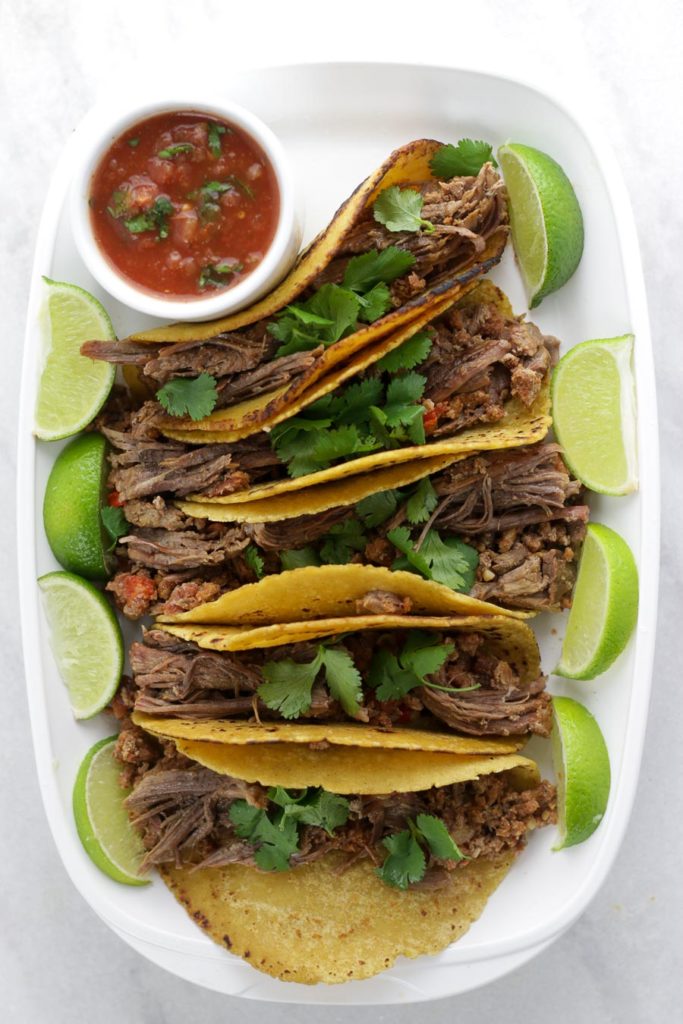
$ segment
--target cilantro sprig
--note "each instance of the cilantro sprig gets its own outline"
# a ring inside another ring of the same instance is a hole
[[[254,859],[258,867],[266,871],[282,871],[289,870],[291,857],[299,850],[299,831],[302,825],[312,825],[323,828],[330,834],[337,828],[346,824],[349,812],[349,802],[345,797],[330,793],[318,788],[308,788],[296,794],[281,787],[268,789],[268,798],[274,809],[265,809],[252,806],[245,800],[237,800],[230,807],[229,816],[237,835],[256,847]]]
[[[379,377],[371,377],[353,384],[341,391],[319,399],[300,414],[274,427],[271,433],[271,441],[279,458],[287,465],[290,476],[297,477],[326,468],[334,462],[385,448],[395,448],[407,443],[420,444],[424,442],[423,407],[420,402],[427,379],[416,373],[407,373],[390,380],[386,387]]]
[[[405,891],[411,884],[422,881],[426,868],[425,848],[438,859],[459,861],[466,859],[452,838],[442,820],[432,815],[418,814],[415,820],[407,819],[408,829],[384,838],[383,845],[389,853],[382,866],[377,869],[377,875],[386,884]]]
[[[462,138],[456,145],[450,144],[440,147],[435,153],[430,162],[430,168],[434,177],[443,180],[449,180],[456,176],[476,176],[486,162],[492,163],[494,167],[498,166],[493,154],[492,146],[484,141]]]
[[[383,190],[374,202],[373,213],[375,220],[385,226],[390,232],[416,232],[422,229],[431,234],[435,229],[434,225],[429,221],[422,218],[421,214],[424,202],[423,195],[411,188],[404,188],[394,185]]]
[[[175,378],[168,381],[156,392],[156,396],[162,406],[170,415],[179,417],[187,415],[193,420],[199,420],[209,415],[216,405],[218,396],[215,377],[205,372],[194,378]]]
[[[330,692],[350,717],[357,717],[362,701],[362,679],[348,651],[320,644],[312,661],[305,663],[297,662],[292,659],[283,659],[267,662],[263,666],[262,673],[266,681],[259,686],[257,695],[269,709],[278,711],[284,718],[291,719],[299,717],[311,709],[312,689],[320,671],[324,669],[325,681]]]
[[[387,532],[387,539],[403,554],[393,564],[392,568],[415,572],[430,580],[443,584],[453,590],[461,592],[469,592],[473,586],[478,562],[477,550],[455,537],[442,538],[437,530],[431,528],[424,538],[419,550],[415,549],[408,527],[401,526]]]
[[[348,262],[341,285],[329,283],[324,284],[307,300],[287,306],[267,329],[281,344],[275,355],[282,356],[301,351],[308,351],[321,345],[328,346],[353,333],[358,327],[358,322],[371,323],[383,316],[392,305],[388,285],[411,268],[414,262],[414,255],[393,246],[380,251],[364,253],[353,257]]]
[[[368,676],[368,684],[375,689],[378,700],[383,701],[399,700],[416,687],[433,684],[426,677],[437,672],[444,664],[455,649],[452,643],[442,644],[432,635],[423,631],[411,630],[407,635],[403,648],[398,655],[394,655],[387,648],[381,647],[374,653]]]

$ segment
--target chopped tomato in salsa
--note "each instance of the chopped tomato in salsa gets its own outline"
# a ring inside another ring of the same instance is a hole
[[[110,146],[93,175],[90,190],[91,223],[97,243],[113,267],[136,284],[160,295],[192,298],[231,287],[252,272],[262,260],[276,232],[280,201],[274,170],[258,144],[237,126],[196,112],[175,112],[151,117],[130,128]]]

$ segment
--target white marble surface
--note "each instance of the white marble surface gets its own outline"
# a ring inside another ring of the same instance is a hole
[[[652,707],[640,785],[631,823],[611,877],[581,921],[542,955],[510,977],[474,993],[424,1008],[437,1023],[457,1018],[460,1024],[496,1019],[561,1024],[585,1020],[625,1024],[680,1019],[683,900],[679,866],[682,837],[680,657],[677,644],[681,607],[679,583],[683,568],[676,513],[683,501],[680,465],[683,431],[680,404],[681,265],[683,140],[680,126],[682,18],[678,0],[601,0],[529,0],[429,3],[430,25],[421,26],[412,2],[323,4],[318,2],[250,3],[119,0],[106,5],[70,0],[55,5],[46,0],[0,2],[2,147],[1,254],[4,317],[2,395],[0,406],[0,491],[6,498],[6,541],[0,552],[0,602],[6,714],[0,720],[4,783],[0,788],[2,891],[0,905],[0,1016],[11,1022],[73,1024],[88,1021],[150,1024],[201,1019],[207,1024],[239,1017],[246,1022],[305,1019],[326,1022],[350,1020],[349,1010],[249,1004],[201,990],[168,975],[139,958],[96,918],[71,886],[58,859],[42,811],[32,760],[16,614],[12,502],[17,389],[32,252],[46,183],[64,140],[96,96],[121,81],[144,83],[147,64],[171,81],[200,74],[217,78],[226,61],[240,65],[320,59],[386,59],[493,65],[590,96],[593,108],[618,156],[631,193],[641,241],[657,362],[664,484],[661,610]],[[421,1010],[417,1008],[353,1009],[356,1021],[409,1021]]]

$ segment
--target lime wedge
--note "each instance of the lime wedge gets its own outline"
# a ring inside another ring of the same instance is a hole
[[[44,357],[35,414],[34,434],[44,440],[56,440],[75,434],[92,421],[108,397],[115,377],[115,367],[102,361],[91,359],[80,354],[80,346],[87,340],[116,340],[111,321],[101,303],[86,291],[74,285],[44,279],[46,286],[46,298],[42,318]]]
[[[568,697],[552,697],[554,723],[552,738],[554,766],[558,781],[558,841],[553,849],[557,850],[583,842],[595,831],[604,815],[609,797],[611,776],[609,756],[603,735],[594,717],[582,704]]]
[[[53,465],[46,487],[43,504],[43,519],[45,531],[51,549],[57,560],[65,569],[91,579],[104,580],[109,576],[111,539],[104,527],[102,513],[108,468],[106,457],[106,441],[102,435],[93,432],[84,434],[72,440],[61,452]]]
[[[113,753],[117,737],[113,736],[96,743],[86,755],[79,769],[73,791],[73,811],[78,833],[85,850],[98,868],[115,881],[136,886],[148,884],[148,880],[137,874],[145,852],[140,838],[129,820],[123,801],[131,791],[122,788],[117,780],[122,768],[114,758]]]
[[[637,619],[639,590],[637,568],[631,551],[627,544],[616,532],[601,524],[591,523],[588,528],[579,563],[577,579],[559,664],[555,670],[556,674],[575,679],[592,679],[606,671],[624,649],[633,631]]]
[[[551,388],[554,431],[564,450],[565,458],[573,473],[591,490],[610,495],[624,495],[637,489],[636,407],[634,382],[631,368],[634,338],[631,334],[609,339],[598,339],[580,343],[564,355],[553,372]]]
[[[534,148],[515,143],[508,143],[499,148],[498,157],[509,197],[512,240],[526,289],[530,308],[537,306],[545,296],[559,289],[574,273],[582,256],[584,241],[583,217],[575,192],[566,174],[557,162],[548,155]]]
[[[68,690],[72,710],[76,719],[91,718],[109,703],[117,689],[123,668],[123,641],[117,618],[103,594],[88,582],[70,573],[57,571],[40,577],[38,583],[43,595],[43,602],[50,631],[50,645],[56,660],[59,673]]]

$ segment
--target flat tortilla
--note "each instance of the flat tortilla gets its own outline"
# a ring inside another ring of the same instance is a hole
[[[244,959],[255,968],[281,980],[309,984],[334,984],[367,978],[390,968],[399,956],[411,958],[435,954],[460,938],[481,914],[487,902],[514,862],[514,853],[489,859],[473,860],[449,873],[443,888],[402,891],[384,885],[367,859],[342,870],[343,857],[333,855],[288,872],[263,873],[243,865],[199,870],[161,867],[161,878],[197,925],[224,949]]]

